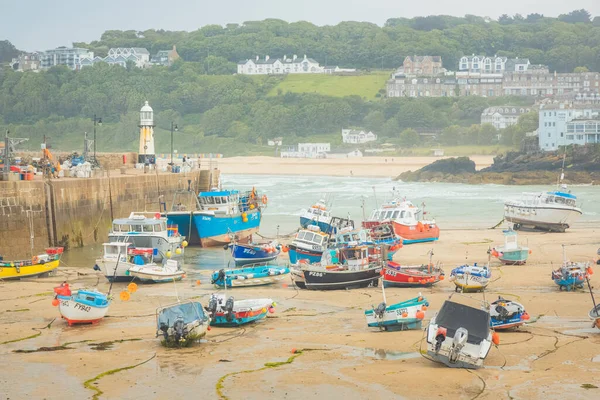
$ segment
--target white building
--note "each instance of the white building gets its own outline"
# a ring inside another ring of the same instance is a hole
[[[531,112],[531,108],[527,107],[504,105],[506,106],[491,107],[487,108],[482,112],[481,119],[481,124],[491,124],[497,129],[503,129],[509,126],[517,124],[519,117],[523,114]]]
[[[359,150],[358,149],[347,153],[344,152],[340,153],[326,153],[325,159],[326,158],[331,159],[352,158],[358,158],[363,157],[363,153]]]
[[[282,146],[282,138],[280,137],[276,137],[278,138],[275,138],[268,140],[268,146]]]
[[[369,142],[377,140],[377,136],[370,131],[366,132],[362,130],[361,131],[350,129],[342,129],[342,137],[343,143],[359,144],[363,144]]]
[[[40,54],[40,68],[45,69],[60,65],[65,65],[71,69],[76,70],[80,69],[80,61],[85,58],[92,59],[94,58],[94,53],[82,48],[69,48],[62,46],[55,49],[48,50]]]
[[[126,68],[128,62],[133,63],[136,67],[141,68],[148,67],[150,60],[150,54],[146,48],[110,48],[107,57],[103,58],[97,56],[92,58],[86,57],[81,58],[80,63],[81,68],[89,66],[99,62],[104,62],[110,65],[119,65]]]
[[[257,55],[256,59],[250,59],[239,62],[237,66],[237,73],[247,75],[289,74],[294,73],[300,74],[305,73],[325,73],[325,68],[320,66],[318,62],[304,55],[304,58],[300,58],[295,55],[290,59],[285,55],[281,58],[271,58],[267,55],[263,61]],[[331,69],[327,71],[331,74]]]
[[[539,146],[541,150],[550,151],[556,150],[561,146],[573,144],[600,143],[600,105],[572,104],[559,103],[561,104],[544,104],[540,105],[538,134],[539,140]]]
[[[495,56],[491,57],[473,54],[472,56],[463,56],[459,62],[459,71],[490,73],[503,73],[505,70],[507,59],[506,57]]]
[[[330,143],[299,143],[297,147],[293,147],[291,146],[285,149],[280,152],[280,156],[283,158],[325,158],[327,153],[331,151]]]

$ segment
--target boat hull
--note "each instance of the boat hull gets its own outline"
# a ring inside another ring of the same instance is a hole
[[[506,250],[497,249],[497,251],[502,253],[497,257],[503,264],[510,265],[521,265],[525,264],[528,258],[529,251],[524,249],[508,251]]]
[[[419,266],[417,267],[401,267],[397,268],[385,267],[384,270],[384,280],[383,278],[384,287],[429,287],[439,282],[444,275],[443,272],[428,272],[426,267]]]
[[[53,271],[57,269],[59,265],[59,260],[54,260],[41,264],[37,264],[21,266],[0,266],[0,280],[10,280],[17,279],[34,277],[48,273]]]
[[[531,205],[527,205],[515,202],[506,202],[504,217],[507,221],[520,227],[528,227],[534,229],[556,232],[563,232],[567,229],[581,216],[582,212],[579,208],[560,207],[556,206]]]
[[[381,267],[374,267],[368,269],[356,271],[340,271],[338,272],[319,269],[308,268],[302,270],[304,277],[306,289],[313,290],[339,290],[357,288],[362,288],[372,286],[377,286],[381,271]]]
[[[454,353],[452,347],[453,337],[446,337],[442,343],[439,349],[436,350],[436,332],[439,326],[435,324],[435,318],[433,318],[427,329],[427,354],[433,361],[444,364],[448,367],[453,368],[478,369],[482,367],[491,347],[491,333],[486,340],[482,340],[479,344],[466,343],[458,354]]]
[[[299,247],[294,244],[290,244],[288,248],[289,259],[291,264],[297,264],[300,260],[304,260],[311,264],[318,263],[321,261],[323,254],[323,250],[312,250],[304,249]]]
[[[137,279],[142,282],[149,283],[163,283],[177,281],[181,281],[185,273],[181,270],[179,273],[167,274],[162,274],[147,272],[138,271],[132,270],[134,271],[130,271],[130,276]]]
[[[187,238],[187,240],[190,244],[199,242],[199,240],[192,216],[194,214],[189,211],[171,211],[173,212],[163,213],[163,214],[167,219],[167,223],[170,225],[177,225],[178,230],[181,234]]]
[[[386,330],[404,330],[421,329],[424,315],[422,311],[423,306],[428,306],[429,304],[425,299],[421,298],[421,302],[415,299],[387,306],[382,316],[379,316],[374,309],[369,310],[365,310],[365,316],[368,327],[377,327]]]
[[[301,217],[300,218],[300,224],[302,228],[305,228],[310,225],[317,225],[322,232],[328,232],[331,230],[331,226],[329,222],[323,221],[316,221],[303,216]]]
[[[215,271],[212,275],[212,283],[219,288],[227,286],[227,288],[261,286],[273,284],[282,281],[288,277],[290,273],[289,269],[284,267],[270,266],[265,266],[261,267],[253,267],[228,270],[225,280],[219,278],[219,271]]]
[[[69,297],[57,296],[59,303],[58,307],[62,318],[66,320],[69,326],[77,324],[95,324],[105,317],[108,311],[109,305],[102,307],[95,307],[76,301]]]
[[[117,261],[100,259],[96,260],[96,264],[109,282],[121,282],[130,281],[134,278],[128,272],[130,268],[134,266],[134,264],[122,261],[120,261],[117,266]],[[116,267],[116,273],[114,272]]]
[[[247,212],[247,222],[244,222],[241,214],[231,215],[216,215],[208,213],[194,212],[193,219],[197,233],[199,238],[199,242],[202,247],[209,247],[223,245],[231,242],[230,233],[235,234],[238,242],[243,242],[249,240],[252,234],[257,232],[259,228],[261,219],[261,212],[255,209]]]
[[[273,252],[269,252],[259,246],[248,245],[232,244],[231,247],[232,256],[235,262],[236,266],[239,266],[256,263],[265,263],[276,259],[280,255],[280,250],[277,249]]]
[[[437,241],[439,238],[439,227],[435,224],[421,224],[407,225],[394,221],[393,225],[395,233],[401,237],[402,237],[404,245],[418,243]]]

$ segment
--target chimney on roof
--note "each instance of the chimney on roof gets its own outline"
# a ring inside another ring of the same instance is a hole
[[[265,60],[266,61],[268,61],[270,57],[268,56],[270,55],[266,55]]]
[[[293,56],[293,60],[294,62],[297,58],[297,55],[294,54]]]
[[[307,55],[305,53],[304,55],[304,59],[307,59]]]
[[[287,55],[284,54],[283,58],[283,62],[286,62],[287,58]]]
[[[258,54],[256,57],[256,61],[259,61],[259,57]]]
[[[176,45],[173,45],[172,50],[175,51],[176,51]]]

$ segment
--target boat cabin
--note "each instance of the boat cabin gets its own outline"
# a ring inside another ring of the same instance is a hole
[[[385,204],[379,209],[374,210],[370,216],[369,221],[393,221],[399,219],[418,220],[421,210],[409,201],[402,201],[394,200]]]
[[[259,208],[258,198],[255,190],[250,191],[245,193],[241,193],[237,190],[227,190],[223,191],[213,190],[208,192],[201,192],[198,196],[200,211],[207,211],[212,212],[215,214],[228,214],[226,215],[236,214]]]
[[[104,248],[103,259],[106,261],[114,261],[125,262],[137,265],[144,265],[152,262],[154,256],[158,254],[158,250],[151,248],[140,248],[132,247],[132,244],[127,242],[111,242],[102,244]]]
[[[371,230],[371,236],[374,241],[378,242],[394,240],[396,239],[396,235],[393,228],[392,224],[388,222],[385,222],[375,226]]]
[[[318,219],[318,217],[326,217],[324,218],[330,217],[330,211],[328,211],[325,203],[322,199],[320,201],[313,205],[308,209],[306,214],[305,217],[310,217],[310,215],[314,215],[314,217]]]
[[[345,228],[340,231],[336,237],[336,244],[340,246],[354,246],[358,244],[367,243],[372,242],[371,236],[369,231],[365,229],[353,230],[350,228]]]
[[[116,236],[126,236],[140,234],[163,236],[165,237],[170,236],[166,218],[159,217],[149,218],[142,214],[132,213],[129,218],[116,219],[113,221],[112,230],[109,235]]]
[[[320,249],[326,247],[327,243],[327,235],[320,230],[317,226],[313,225],[309,225],[307,228],[299,231],[294,240],[294,244],[298,245],[303,248]]]
[[[504,249],[505,251],[510,250],[518,250],[517,234],[514,230],[510,229],[509,230],[505,230],[503,231],[505,240]]]
[[[345,265],[349,271],[354,271],[363,269],[369,265],[372,259],[370,256],[369,246],[362,245],[364,246],[356,246],[341,248],[339,251],[339,262]]]
[[[577,207],[576,202],[577,197],[573,194],[557,191],[541,193],[523,193],[522,197],[522,201],[525,205],[532,206],[545,205],[543,204],[552,205],[550,204],[564,205],[570,207]]]

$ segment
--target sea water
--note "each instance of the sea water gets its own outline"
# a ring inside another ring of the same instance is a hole
[[[332,215],[339,217],[350,217],[358,227],[364,218],[368,218],[374,208],[391,199],[393,191],[427,212],[426,217],[435,219],[442,232],[446,229],[486,229],[498,224],[503,218],[503,202],[510,199],[518,200],[523,192],[537,192],[555,190],[557,186],[547,185],[525,186],[510,186],[489,184],[477,185],[446,183],[407,183],[395,181],[389,178],[355,177],[260,175],[242,175],[224,174],[220,177],[223,189],[251,190],[254,186],[262,197],[264,193],[269,201],[264,211],[259,233],[266,239],[289,235],[297,230],[301,213],[320,199],[327,198]],[[188,246],[185,256],[184,269],[189,272],[201,270],[213,270],[234,265],[230,252],[220,247],[204,249]],[[600,186],[574,186],[568,188],[577,198],[584,215],[572,227],[591,227],[600,223]],[[66,253],[63,259],[68,267],[88,265],[92,269],[95,259],[102,251],[101,244],[79,249],[73,249]]]

